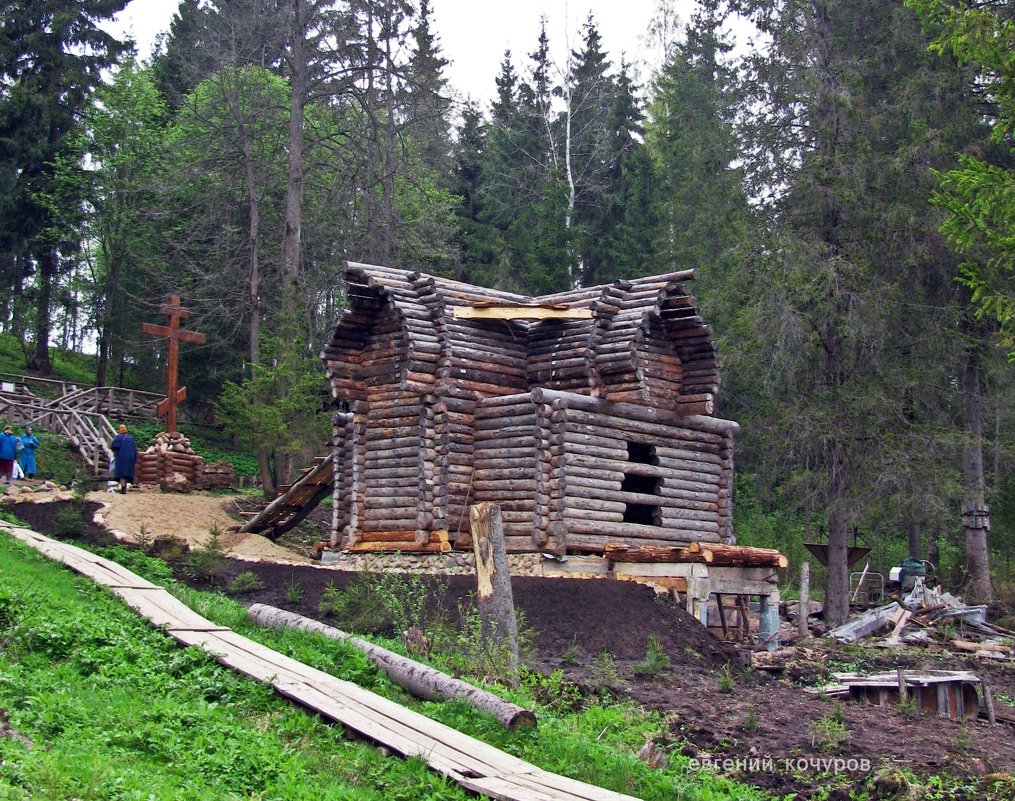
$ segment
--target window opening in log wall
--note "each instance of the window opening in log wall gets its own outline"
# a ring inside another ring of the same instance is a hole
[[[630,492],[649,495],[660,495],[661,478],[655,477],[638,475],[630,473],[625,473],[621,487],[621,492]]]
[[[630,524],[657,526],[661,525],[660,506],[638,502],[627,502],[624,509],[623,521]],[[641,475],[632,472],[624,474],[620,491],[648,495],[660,495],[661,478]],[[658,464],[654,446],[648,444],[628,441],[627,446],[628,464],[637,464],[654,465]]]
[[[627,441],[628,462],[642,464],[658,464],[654,446],[649,444]]]

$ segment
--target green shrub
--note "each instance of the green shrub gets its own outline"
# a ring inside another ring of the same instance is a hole
[[[584,700],[580,687],[573,683],[566,680],[562,670],[556,669],[547,676],[535,671],[523,671],[522,675],[523,683],[530,691],[535,699],[539,702],[562,714],[572,713],[583,708]]]
[[[188,573],[193,577],[206,580],[214,586],[221,577],[226,573],[228,566],[220,540],[222,533],[221,529],[216,525],[209,530],[210,540],[203,546],[192,550],[188,553],[186,563]]]
[[[735,680],[728,662],[720,671],[717,678],[717,683],[720,691],[728,694],[732,694],[735,688]]]
[[[844,722],[834,719],[830,714],[816,721],[812,722],[809,726],[812,740],[812,746],[821,752],[836,752],[849,743],[850,737]]]
[[[333,618],[340,627],[359,632],[395,634],[405,631],[414,626],[421,630],[433,643],[440,638],[432,636],[442,625],[446,615],[438,602],[431,611],[428,606],[428,598],[434,595],[439,598],[446,588],[448,582],[415,574],[391,573],[359,573],[343,592],[332,584],[326,586],[319,604],[319,612]]]
[[[302,586],[298,581],[292,581],[286,585],[285,592],[286,601],[290,604],[297,605],[302,601],[304,593]]]
[[[54,533],[57,537],[72,538],[80,538],[86,533],[87,527],[82,519],[83,509],[78,503],[73,502],[59,511],[54,522]]]
[[[243,571],[233,578],[227,586],[227,591],[231,594],[236,595],[255,591],[263,588],[263,583],[259,577],[251,571]]]
[[[592,668],[593,675],[598,683],[608,688],[612,688],[617,686],[623,682],[618,669],[615,657],[608,651],[603,650],[596,658]]]
[[[653,634],[648,637],[646,651],[645,659],[635,665],[635,669],[636,673],[644,675],[654,675],[668,668],[670,664],[670,660],[657,635]]]
[[[498,682],[507,685],[515,685],[519,678],[509,669],[514,660],[507,640],[492,638],[486,635],[482,616],[474,602],[459,602],[459,620],[456,626],[449,625],[445,616],[439,623],[431,620],[429,634],[432,646],[431,651],[439,654],[453,673],[471,676],[486,682]],[[517,611],[516,615],[519,655],[519,661],[524,663],[531,653],[535,633],[526,625],[523,613]]]
[[[580,646],[575,635],[569,644],[562,654],[562,664],[575,665],[580,663]]]

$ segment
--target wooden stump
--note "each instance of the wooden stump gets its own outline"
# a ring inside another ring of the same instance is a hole
[[[516,684],[519,670],[519,650],[517,624],[500,507],[492,503],[480,503],[470,507],[470,524],[477,571],[477,606],[482,619],[482,633],[485,640],[495,646],[505,645],[509,662],[508,673]]]

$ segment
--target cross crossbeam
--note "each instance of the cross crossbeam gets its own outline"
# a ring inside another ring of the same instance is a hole
[[[148,335],[168,339],[167,386],[166,397],[158,404],[157,411],[158,415],[166,418],[166,432],[173,433],[177,431],[177,406],[186,399],[186,386],[178,387],[179,351],[179,343],[205,344],[206,338],[203,333],[191,331],[180,327],[180,321],[189,318],[191,312],[181,306],[179,296],[173,295],[168,302],[160,307],[160,313],[169,318],[169,325],[142,323],[142,331]]]

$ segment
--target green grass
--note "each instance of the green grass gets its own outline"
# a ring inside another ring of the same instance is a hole
[[[95,381],[96,360],[94,355],[83,354],[50,347],[50,356],[52,372],[48,378],[86,385],[93,385]],[[22,341],[10,333],[0,334],[0,373],[8,373],[16,375],[31,375],[26,366],[34,351],[34,343]]]
[[[30,751],[14,740],[0,739],[0,799],[239,799],[468,799],[458,786],[427,769],[420,761],[389,757],[365,742],[343,737],[341,727],[323,724],[257,683],[222,668],[198,649],[182,649],[150,627],[106,591],[44,559],[5,534],[0,538],[0,706],[8,711],[11,724],[37,744]],[[247,621],[243,607],[224,598],[173,585],[172,589],[201,614],[294,657],[394,699],[545,768],[643,798],[706,801],[764,799],[764,794],[708,774],[689,772],[686,759],[674,753],[666,770],[653,771],[634,756],[649,736],[658,736],[666,725],[659,717],[626,705],[596,706],[564,715],[540,706],[536,731],[509,732],[463,703],[416,702],[393,685],[355,650],[314,635],[260,629]],[[154,581],[168,582],[166,565],[137,553],[115,548],[105,550]],[[529,675],[521,688],[504,695],[529,704],[542,679]]]

